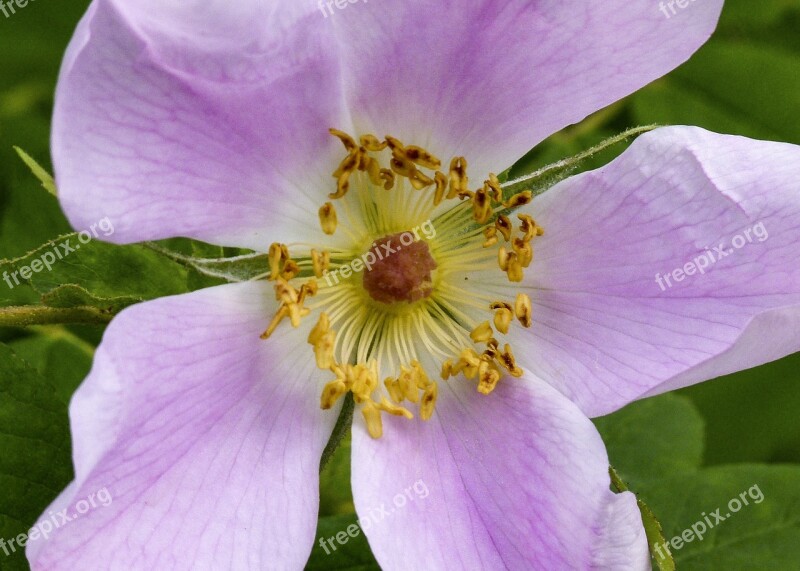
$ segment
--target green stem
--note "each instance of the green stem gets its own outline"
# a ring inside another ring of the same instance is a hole
[[[109,323],[114,315],[93,307],[85,306],[69,308],[55,308],[44,306],[19,306],[0,308],[0,327],[26,327],[38,325],[77,324],[95,324],[99,325]]]
[[[348,392],[344,399],[342,408],[330,438],[323,452],[320,463],[320,473],[325,466],[332,457],[340,444],[351,429],[354,410],[354,402],[352,393]]]

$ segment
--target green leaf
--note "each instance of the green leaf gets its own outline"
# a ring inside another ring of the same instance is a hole
[[[91,294],[83,288],[72,284],[60,286],[41,296],[41,300],[44,305],[55,308],[70,308],[80,306],[89,307],[93,307],[109,314],[115,314],[119,312],[123,309],[140,301],[139,297],[127,296],[112,298],[99,298]]]
[[[786,462],[800,463],[800,432],[797,428],[798,419],[797,412],[800,408],[800,352],[778,361],[684,389],[679,393],[691,399],[706,420],[706,464],[723,464],[737,462]]]
[[[0,500],[0,538],[8,540],[28,531],[37,518],[71,478],[69,431],[66,406],[42,377],[31,367],[14,354],[8,346],[0,344],[0,451],[0,486],[3,490]],[[23,552],[18,548],[8,556],[0,552],[0,566],[5,570],[28,569]]]
[[[371,552],[364,534],[356,522],[355,513],[346,515],[325,517],[319,519],[314,547],[306,567],[306,571],[323,571],[328,570],[351,571],[379,571],[380,569]]]
[[[641,485],[647,482],[654,482],[674,474],[691,473],[700,467],[703,453],[704,433],[704,422],[700,414],[690,400],[673,394],[667,394],[633,403],[611,415],[594,420],[608,450],[610,462],[634,491],[638,492]]]
[[[333,455],[327,463],[320,474],[320,517],[348,514],[354,512],[355,508],[352,495],[351,480],[351,438],[344,438]]]
[[[88,374],[91,366],[95,348],[63,326],[47,326],[36,328],[34,334],[11,341],[7,344],[17,355],[35,368],[41,376],[52,384],[58,397],[63,403],[68,404],[75,390]]]
[[[34,175],[41,182],[44,189],[54,196],[57,196],[57,192],[54,180],[52,176],[31,157],[20,148],[15,146],[14,149],[20,157],[31,170]]]
[[[50,241],[24,256],[15,260],[0,262],[0,274],[7,272],[11,283],[29,284],[51,304],[56,307],[62,306],[69,297],[82,298],[90,305],[97,307],[120,307],[138,301],[187,292],[187,270],[179,264],[162,256],[142,245],[117,246],[94,239],[82,241],[78,233],[72,233]],[[56,291],[64,285],[74,286],[66,290]],[[103,236],[102,229],[97,235]]]
[[[800,124],[795,116],[800,105],[800,55],[771,47],[732,41],[715,40],[703,48],[686,64],[633,97],[634,116],[638,121],[671,124],[701,125],[714,131],[764,139],[800,143]]]
[[[682,571],[741,571],[797,569],[800,553],[800,466],[739,465],[705,469],[695,473],[676,476],[666,481],[654,483],[640,490],[648,503],[659,516],[678,568]]]
[[[186,255],[168,248],[156,243],[146,243],[147,247],[169,259],[206,277],[229,282],[242,282],[265,276],[269,270],[269,259],[267,254],[259,253],[249,253],[238,255],[234,257],[203,258],[192,255]],[[207,249],[202,248],[201,242],[195,245],[195,252],[207,253]]]

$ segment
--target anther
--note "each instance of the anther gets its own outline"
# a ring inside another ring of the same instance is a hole
[[[497,203],[502,203],[503,194],[499,179],[497,177],[494,173],[489,173],[489,179],[485,183],[489,190],[489,194],[493,201]]]
[[[488,395],[494,390],[501,377],[499,371],[495,368],[487,360],[482,360],[479,366],[478,373],[479,379],[478,390],[481,394]]]
[[[476,192],[472,198],[473,216],[478,223],[483,224],[487,222],[491,216],[492,212],[491,202],[488,194],[487,187],[484,187]]]
[[[386,397],[382,397],[381,401],[376,405],[379,410],[386,412],[395,416],[402,416],[410,420],[414,418],[412,413],[404,407],[395,404],[386,399]]]
[[[515,208],[530,203],[532,199],[532,195],[531,191],[523,191],[511,197],[504,205],[507,208]]]
[[[424,149],[413,145],[405,148],[404,150],[407,158],[418,165],[435,171],[441,167],[441,161],[436,157]]]
[[[360,136],[360,141],[361,145],[368,151],[373,152],[378,152],[382,151],[387,147],[387,143],[385,141],[381,141],[373,135],[369,134]]]
[[[532,321],[532,305],[529,295],[522,293],[516,295],[515,306],[515,315],[522,325],[527,328],[531,327]]]
[[[516,251],[508,254],[507,263],[507,273],[509,281],[514,282],[521,282],[524,276],[523,271],[523,265]]]
[[[434,177],[435,188],[434,199],[434,206],[437,206],[444,200],[447,187],[447,177],[441,171],[436,171]]]
[[[501,363],[509,372],[514,377],[520,378],[524,374],[523,370],[516,365],[516,361],[509,344],[505,344],[503,353],[499,357]]]
[[[267,339],[273,334],[275,330],[283,319],[289,316],[289,311],[288,306],[282,305],[278,310],[272,320],[266,331],[261,335],[261,339]]]
[[[438,385],[435,383],[431,383],[425,390],[422,397],[420,408],[420,417],[426,421],[430,419],[434,411],[436,402],[438,395]]]
[[[485,240],[482,246],[486,248],[490,247],[498,243],[497,232],[497,228],[493,226],[489,226],[484,229],[483,233]]]
[[[507,334],[509,330],[510,324],[513,318],[513,314],[510,308],[502,307],[496,310],[494,317],[494,325],[497,330],[503,334]]]
[[[491,326],[487,320],[479,325],[470,333],[470,337],[474,343],[478,343],[485,342],[491,339],[493,335],[493,331]]]
[[[334,128],[330,128],[329,131],[331,134],[340,139],[348,152],[355,150],[357,147],[355,140],[348,134],[340,130]]]
[[[393,171],[389,169],[383,168],[380,171],[381,178],[384,182],[383,186],[386,191],[391,190],[394,186],[395,180],[395,176]]]
[[[467,160],[463,157],[456,157],[451,160],[449,173],[450,187],[447,197],[449,200],[468,192],[468,178],[466,173],[467,167]]]
[[[314,275],[318,278],[322,278],[329,268],[330,262],[330,254],[328,251],[324,251],[320,254],[317,250],[312,250],[311,252]]]
[[[508,270],[508,266],[509,260],[510,255],[505,247],[501,246],[498,250],[498,264],[501,270],[505,272]]]
[[[328,410],[333,407],[338,400],[346,393],[348,389],[344,381],[340,379],[337,379],[326,384],[321,395],[321,408],[324,410]]]
[[[496,219],[495,224],[497,229],[503,236],[506,242],[511,240],[512,227],[511,222],[507,216],[501,215]]]
[[[338,223],[338,219],[335,207],[330,202],[326,202],[319,210],[319,218],[323,232],[328,235],[332,235],[335,233]]]
[[[362,408],[362,414],[366,423],[368,432],[372,438],[377,439],[382,436],[382,421],[380,411],[374,402],[367,401]]]

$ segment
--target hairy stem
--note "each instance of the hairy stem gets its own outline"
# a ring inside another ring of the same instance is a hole
[[[69,308],[55,308],[44,306],[17,306],[0,308],[0,326],[7,327],[26,327],[38,325],[75,324],[91,324],[102,325],[111,321],[113,314],[93,307],[84,306]]]
[[[564,172],[568,173],[585,160],[606,149],[630,138],[656,129],[659,125],[649,125],[629,129],[615,136],[605,140],[593,147],[578,154],[553,163],[524,176],[503,183],[504,196],[509,196],[530,189],[535,195],[542,193],[550,187],[536,184],[538,182]]]

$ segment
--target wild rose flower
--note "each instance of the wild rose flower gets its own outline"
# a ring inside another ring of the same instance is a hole
[[[299,569],[315,542],[319,460],[348,391],[356,401],[352,448],[353,495],[362,516],[421,479],[431,492],[365,532],[384,569],[644,569],[650,561],[634,496],[609,492],[608,455],[588,416],[607,414],[635,400],[778,358],[800,347],[800,261],[794,244],[800,224],[799,149],[677,126],[644,135],[607,167],[565,180],[529,204],[529,194],[505,196],[495,176],[546,136],[641,87],[687,59],[713,31],[723,1],[705,0],[667,20],[651,2],[421,2],[368,2],[322,17],[315,2],[200,2],[95,0],[81,23],[65,57],[55,104],[53,154],[62,205],[76,228],[108,215],[116,223],[115,241],[126,243],[182,236],[269,253],[268,279],[227,285],[132,306],[109,326],[90,373],[70,405],[76,479],[49,509],[58,511],[94,490],[107,487],[115,500],[27,548],[34,569]],[[759,224],[769,235],[716,261],[702,276],[686,266],[701,253]],[[674,276],[670,287],[659,287],[655,275]]]

